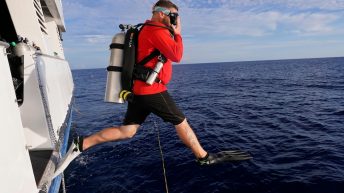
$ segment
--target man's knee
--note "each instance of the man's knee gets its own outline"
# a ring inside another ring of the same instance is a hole
[[[129,139],[135,136],[136,133],[138,128],[139,128],[139,125],[128,125],[124,126],[121,126],[120,128],[123,138]]]
[[[186,128],[184,127],[189,125],[188,124],[186,118],[182,121],[182,122],[176,125],[175,126],[176,129],[181,128]]]

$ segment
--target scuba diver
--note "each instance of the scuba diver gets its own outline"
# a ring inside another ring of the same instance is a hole
[[[252,159],[248,153],[240,151],[225,151],[217,153],[209,153],[202,147],[193,130],[188,123],[186,117],[178,107],[169,93],[166,86],[170,82],[172,75],[172,62],[180,62],[183,54],[183,43],[181,33],[181,20],[178,14],[178,7],[170,1],[160,0],[153,5],[151,20],[147,20],[143,25],[138,36],[137,61],[142,60],[157,49],[166,60],[160,72],[158,73],[157,80],[150,85],[143,81],[136,79],[134,82],[132,91],[134,95],[132,100],[128,102],[128,106],[122,126],[106,128],[92,135],[85,137],[79,136],[74,139],[66,155],[60,163],[54,175],[54,177],[60,174],[69,164],[73,160],[84,151],[94,146],[99,144],[132,138],[150,113],[153,113],[167,122],[173,124],[180,139],[194,154],[197,162],[201,165],[209,165],[227,161]],[[159,56],[157,56],[147,62],[144,66],[153,69],[159,60]]]

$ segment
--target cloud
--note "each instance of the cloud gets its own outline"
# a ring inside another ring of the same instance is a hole
[[[180,10],[182,18],[184,32],[189,36],[196,36],[191,34],[218,36],[259,36],[270,35],[277,32],[301,34],[304,33],[321,34],[334,32],[333,22],[337,22],[343,18],[343,14],[337,12],[333,13],[331,11],[344,9],[344,3],[330,0],[326,1],[315,0],[301,1],[296,2],[291,0],[280,1],[264,0],[255,1],[249,0],[236,1],[232,0],[204,0],[200,1],[191,0],[181,1],[179,0],[175,2],[180,5]],[[117,26],[121,23],[129,23],[133,24],[143,22],[150,17],[150,13],[151,5],[156,1],[140,0],[133,0],[129,2],[125,0],[100,0],[92,4],[86,4],[90,1],[74,0],[65,0],[66,19],[73,33],[83,35],[98,34],[107,35],[112,34],[118,30]],[[316,8],[323,11],[315,12],[311,10]],[[331,9],[330,13],[325,11]]]
[[[289,39],[281,39],[276,41],[244,40],[217,41],[207,42],[198,42],[191,44],[186,42],[185,47],[183,63],[193,63],[218,62],[259,60],[303,58],[320,57],[326,57],[339,56],[343,55],[342,50],[343,50],[344,40],[338,40],[335,38],[326,40],[302,39],[291,40]]]
[[[122,22],[127,23],[134,23],[142,21],[148,15],[150,15],[150,12],[146,10],[148,9],[149,11],[151,4],[144,0],[133,0],[129,1],[125,0],[115,0],[117,1],[109,0],[88,1],[82,0],[65,0],[64,3],[65,16],[67,23],[71,24],[71,27],[77,26],[82,31],[101,31],[108,32]]]
[[[197,8],[195,9],[204,8],[216,8],[223,7],[231,9],[259,9],[264,10],[272,8],[286,9],[295,10],[307,10],[311,9],[324,10],[340,10],[344,9],[344,2],[336,0],[297,0],[299,1],[291,0],[278,0],[280,1],[272,0],[239,0],[241,1],[235,0],[176,0],[177,4],[184,6],[182,7]]]
[[[238,36],[236,35],[245,36],[262,36],[270,33],[276,30],[278,19],[279,13],[272,11],[261,13],[256,14],[251,12],[241,12],[233,10],[218,9],[215,14],[213,10],[202,10],[202,15],[206,16],[201,19],[197,18],[196,14],[189,14],[187,17],[187,23],[190,24],[185,27],[187,32],[193,32],[202,35],[207,34],[211,34],[215,36]]]
[[[110,42],[108,41],[111,40],[112,36],[108,35],[85,35],[82,37],[86,39],[84,40],[92,44],[106,43]]]
[[[254,59],[284,58],[284,54],[292,53],[296,56],[301,56],[294,51],[298,46],[310,51],[308,53],[302,52],[307,56],[311,55],[310,50],[318,54],[323,50],[321,42],[327,45],[334,44],[334,40],[343,43],[344,27],[344,1],[332,0],[278,0],[173,0],[179,7],[182,23],[182,31],[185,50],[183,62],[187,63],[217,61],[232,61]],[[151,17],[151,7],[157,0],[100,0],[96,1],[88,0],[63,0],[67,32],[64,36],[64,44],[71,53],[70,58],[77,59],[83,52],[89,55],[84,62],[89,66],[99,63],[106,64],[108,59],[108,49],[112,36],[120,31],[118,27],[119,23],[135,24],[143,22]],[[325,54],[339,53],[338,49],[344,50],[339,44],[335,44],[334,48],[329,47]],[[92,58],[92,51],[98,54]],[[103,60],[98,62],[91,60]],[[318,42],[312,44],[312,41]]]
[[[335,22],[340,19],[340,17],[331,13],[326,14],[320,13],[301,13],[303,14],[293,15],[289,15],[287,18],[285,23],[290,25],[299,30],[299,34],[303,33],[310,34],[320,34],[318,35],[335,33],[335,26],[333,26],[334,22]]]
[[[290,0],[284,0],[286,1],[282,1],[278,4],[285,5],[291,9],[297,9],[304,10],[315,9],[325,11],[336,11],[343,10],[344,8],[344,3],[343,1],[333,0],[302,0],[298,1]]]
[[[185,28],[188,33],[198,34],[199,36],[208,34],[210,36],[253,36],[251,37],[267,36],[281,33],[285,34],[306,35],[327,35],[338,32],[338,24],[343,18],[343,13],[328,11],[324,11],[304,10],[307,8],[316,8],[324,10],[333,10],[339,7],[344,7],[343,3],[322,3],[319,1],[314,1],[310,3],[306,3],[302,1],[296,4],[294,1],[285,1],[286,6],[290,9],[280,8],[283,4],[268,0],[239,2],[244,4],[239,8],[238,1],[217,1],[217,7],[207,7],[206,4],[208,1],[200,1],[199,6],[194,6],[194,1],[189,0],[190,4],[182,10],[183,22],[188,24]],[[246,9],[243,7],[251,7]],[[209,1],[211,4],[213,1]]]

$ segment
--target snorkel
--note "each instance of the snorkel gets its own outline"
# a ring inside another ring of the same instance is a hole
[[[154,11],[157,12],[162,12],[166,15],[169,16],[170,20],[170,23],[173,25],[177,25],[177,17],[180,15],[177,13],[173,13],[169,10],[166,8],[158,6],[156,6],[155,8],[154,6]]]

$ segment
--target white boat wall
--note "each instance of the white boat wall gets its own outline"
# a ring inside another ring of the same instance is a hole
[[[31,193],[44,192],[55,193],[59,191],[63,177],[62,175],[52,180],[51,177],[60,158],[66,151],[72,119],[72,108],[74,84],[71,71],[68,63],[65,59],[62,43],[62,33],[65,29],[61,0],[0,0],[0,17],[1,21],[0,32],[0,117],[1,123],[0,158],[0,193]]]

